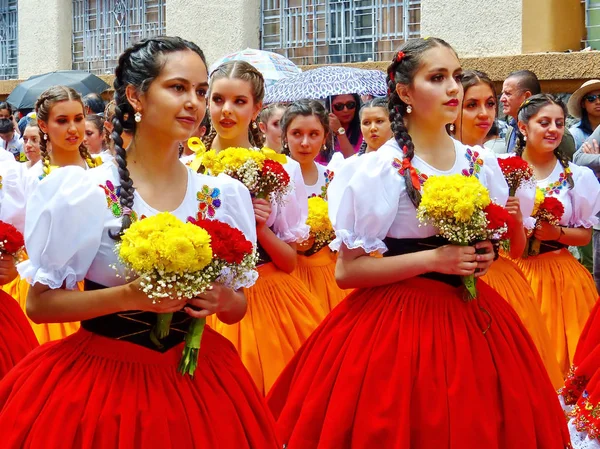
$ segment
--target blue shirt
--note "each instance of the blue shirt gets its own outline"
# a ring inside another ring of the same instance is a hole
[[[572,135],[575,141],[575,149],[577,150],[580,148],[590,135],[582,129],[580,127],[581,122],[579,122],[569,128],[569,131]]]

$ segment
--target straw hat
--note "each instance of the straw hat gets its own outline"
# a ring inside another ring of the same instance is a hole
[[[577,118],[581,119],[582,114],[582,110],[581,103],[583,98],[590,92],[596,90],[600,90],[600,80],[590,80],[585,82],[582,86],[573,93],[568,102],[568,110],[571,115]]]

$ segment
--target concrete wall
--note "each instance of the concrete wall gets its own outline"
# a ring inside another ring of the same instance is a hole
[[[168,0],[166,4],[166,35],[176,35],[192,41],[199,45],[205,53],[209,65],[226,54],[245,49],[246,47],[259,48],[260,0]]]
[[[18,19],[19,39],[18,70],[20,79],[25,79],[32,75],[58,70],[67,70],[72,68],[71,40],[72,36],[72,0],[27,0],[18,2]]]
[[[522,4],[524,0],[504,0],[500,2],[496,0],[421,0],[421,36],[441,37],[450,43],[462,57],[499,56],[520,54],[522,47]]]

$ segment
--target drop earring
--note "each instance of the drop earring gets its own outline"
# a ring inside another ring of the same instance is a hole
[[[408,114],[412,113],[412,107],[411,105],[407,105],[406,110],[406,111]]]
[[[258,127],[258,126],[255,120],[253,120],[252,123],[252,127],[253,129],[257,129]]]
[[[48,139],[48,137],[46,133],[44,133],[43,138],[46,142]]]
[[[136,123],[140,123],[142,119],[142,115],[138,110],[134,115],[134,119]]]
[[[450,124],[449,127],[450,132],[454,132],[455,130],[455,126],[454,124]]]

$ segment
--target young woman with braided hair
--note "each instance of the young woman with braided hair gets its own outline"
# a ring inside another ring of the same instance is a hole
[[[296,355],[272,389],[268,401],[276,418],[279,436],[288,449],[446,448],[535,449],[563,449],[569,446],[568,434],[556,395],[532,341],[511,307],[490,287],[479,281],[477,300],[465,303],[458,276],[467,274],[484,275],[495,257],[490,241],[467,247],[449,245],[436,235],[436,228],[419,225],[415,210],[421,198],[419,178],[469,172],[472,163],[478,163],[477,176],[498,202],[505,203],[508,191],[495,157],[483,155],[481,162],[465,158],[467,147],[447,135],[446,125],[455,121],[462,92],[460,62],[451,47],[439,38],[414,39],[404,43],[389,68],[390,118],[395,137],[375,152],[362,156],[360,165],[342,167],[328,189],[330,213],[337,237],[332,246],[340,249],[335,275],[341,287],[357,289],[333,310]],[[383,258],[368,257],[374,250],[385,254]]]
[[[522,320],[538,350],[554,387],[559,389],[564,381],[564,375],[559,368],[554,348],[534,294],[526,278],[518,266],[502,253],[482,279],[508,301]],[[484,140],[496,118],[497,106],[497,97],[493,83],[485,73],[471,70],[466,70],[461,80],[464,93],[454,132],[455,137],[474,151],[480,153],[491,151],[483,148]],[[515,220],[510,247],[510,256],[517,258],[521,256],[526,245],[525,226],[532,229],[534,220],[530,218],[534,208],[535,188],[534,182],[519,188],[514,197],[508,197],[506,208]]]
[[[541,242],[540,255],[515,259],[531,286],[546,324],[562,374],[566,375],[572,363],[580,335],[594,305],[599,297],[592,276],[568,251],[567,246],[583,246],[591,239],[592,225],[597,222],[596,214],[600,209],[600,188],[592,170],[574,165],[557,149],[564,132],[567,112],[564,104],[550,95],[540,94],[531,97],[522,104],[518,115],[519,133],[515,152],[524,158],[533,169],[539,189],[543,190],[545,195],[557,198],[564,205],[564,213],[558,226],[543,222],[537,223],[533,236]]]
[[[231,343],[209,328],[204,331],[195,378],[176,372],[190,316],[200,318],[216,313],[223,322],[234,323],[242,318],[247,307],[243,293],[216,283],[205,293],[188,301],[170,297],[154,304],[141,290],[140,279],[130,281],[116,274],[123,271],[114,251],[116,242],[133,221],[166,210],[185,221],[189,217],[204,218],[206,202],[198,192],[211,188],[222,202],[214,205],[215,217],[241,230],[251,242],[256,240],[251,197],[242,184],[226,176],[214,177],[197,174],[179,162],[176,143],[187,139],[200,124],[206,107],[207,71],[203,53],[196,45],[180,38],[158,37],[141,41],[125,51],[119,59],[114,83],[116,105],[112,138],[116,148],[116,164],[107,164],[87,172],[80,167],[61,167],[42,180],[29,200],[25,238],[31,259],[18,267],[33,283],[28,300],[28,311],[33,320],[44,322],[82,320],[82,329],[61,341],[41,346],[15,367],[0,385],[0,432],[3,448],[42,447],[112,449],[173,448],[278,448],[268,409]],[[172,330],[161,349],[151,343],[149,332],[156,322],[156,313],[173,313]],[[124,128],[133,131],[133,139],[126,152],[121,135]],[[73,290],[77,281],[85,279],[85,291]]]
[[[245,291],[248,301],[248,311],[245,319],[234,325],[227,325],[213,316],[208,323],[233,343],[254,380],[259,390],[266,394],[287,363],[325,316],[325,312],[318,301],[301,281],[291,275],[297,264],[296,243],[306,240],[310,229],[305,225],[308,212],[307,197],[299,164],[288,157],[284,167],[290,176],[293,187],[284,200],[284,205],[262,199],[253,198],[260,258],[258,270],[259,278],[255,285]],[[264,80],[261,74],[251,65],[243,61],[233,61],[221,65],[211,74],[209,108],[213,129],[205,141],[206,148],[218,151],[231,147],[257,148],[262,145],[261,134],[254,121],[261,109],[264,95]]]

